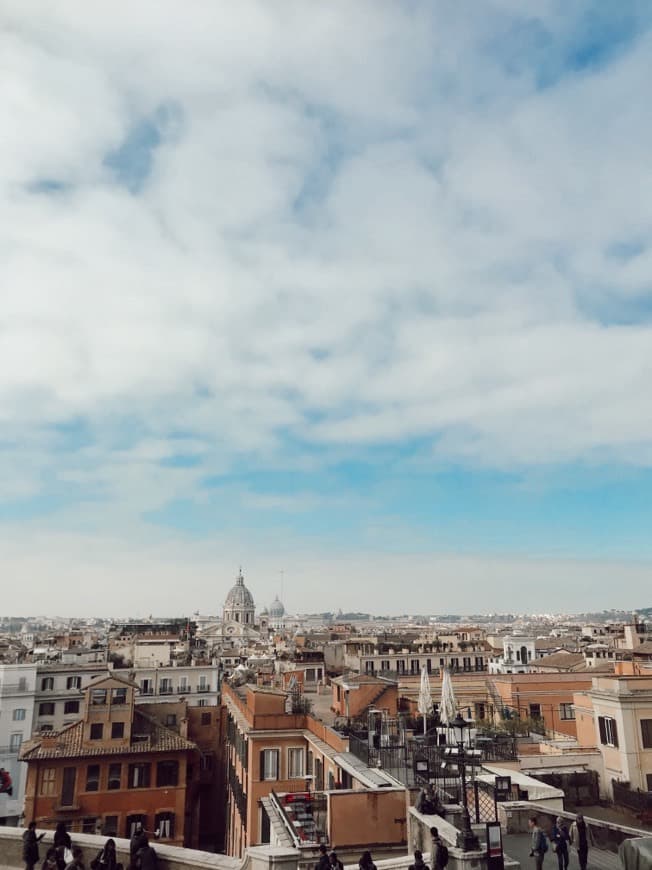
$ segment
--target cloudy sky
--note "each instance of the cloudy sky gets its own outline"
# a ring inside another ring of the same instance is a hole
[[[3,0],[0,10],[0,552],[4,612],[147,614],[218,610],[240,564],[260,605],[282,589],[289,610],[356,608],[378,613],[630,607],[652,605],[652,106],[652,8],[648,2],[396,0],[177,2],[146,0],[130,3]]]

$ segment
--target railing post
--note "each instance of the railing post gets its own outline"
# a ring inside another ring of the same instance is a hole
[[[474,780],[473,783],[474,798],[475,808],[475,819],[477,825],[480,821],[479,792],[479,785],[477,780]]]

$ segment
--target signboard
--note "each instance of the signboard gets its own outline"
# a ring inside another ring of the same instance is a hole
[[[503,802],[509,800],[511,795],[511,776],[495,776],[495,800],[498,802]]]
[[[487,857],[488,870],[504,870],[504,863],[501,826],[499,822],[487,822],[486,827]]]

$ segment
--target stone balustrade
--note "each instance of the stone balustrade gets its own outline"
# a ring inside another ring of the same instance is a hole
[[[154,841],[153,844],[159,860],[159,870],[298,870],[298,850],[267,846],[254,847],[248,850],[244,860],[232,858],[224,855],[167,845]],[[22,870],[24,863],[22,859],[23,836],[24,828],[0,827],[0,870]],[[83,850],[85,867],[89,867],[91,862],[106,842],[107,837],[74,833],[74,843]],[[115,838],[118,859],[126,869],[129,863],[129,841],[125,839]],[[48,830],[39,845],[40,857],[44,858],[48,848],[52,845],[53,831]]]

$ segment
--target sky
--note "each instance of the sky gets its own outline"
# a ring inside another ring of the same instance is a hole
[[[648,2],[393,0],[186,2],[143,0],[136,4],[4,0],[0,10],[0,559],[3,613],[139,615],[218,612],[240,566],[260,608],[280,593],[291,612],[344,609],[384,613],[556,612],[652,606],[652,106],[652,8]]]

